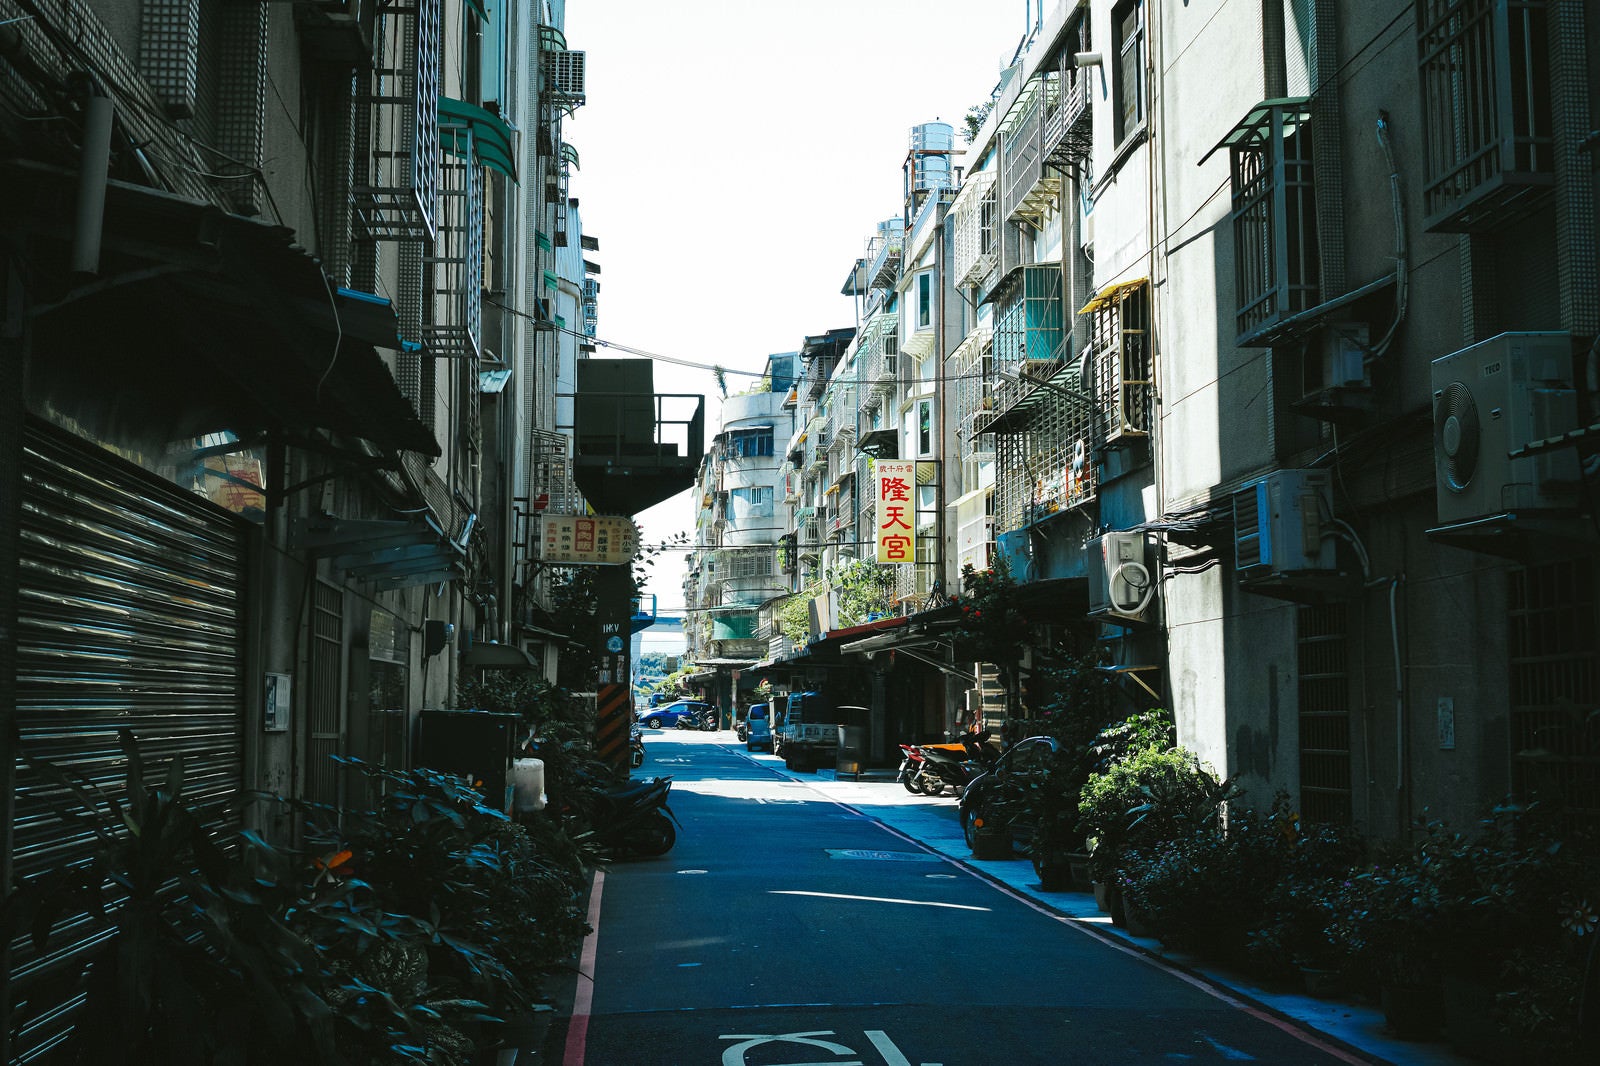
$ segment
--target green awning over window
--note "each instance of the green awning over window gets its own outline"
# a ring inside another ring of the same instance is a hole
[[[754,613],[727,617],[713,618],[713,640],[745,639],[754,638],[757,620]]]
[[[554,272],[546,270],[542,272],[544,288],[555,290],[559,288],[559,278]]]
[[[516,181],[515,131],[500,117],[481,107],[454,98],[440,97],[439,102],[440,139],[442,150],[459,158],[465,155],[467,139],[463,132],[470,130],[473,149],[479,164],[499,171]]]
[[[483,0],[464,0],[466,6],[476,14],[481,21],[488,21],[488,14]]]
[[[536,229],[535,234],[536,244],[540,249],[548,252],[552,250],[552,244],[549,236],[542,231]]]

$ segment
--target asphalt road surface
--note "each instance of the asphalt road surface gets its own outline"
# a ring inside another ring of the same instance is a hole
[[[597,931],[588,940],[563,1049],[564,1066],[1017,1066],[1028,1064],[1232,1063],[1317,1064],[1365,1060],[1048,911],[746,757],[730,733],[665,731],[646,735],[648,759],[636,776],[670,774],[675,779],[670,804],[681,823],[676,848],[664,858],[607,866],[598,876],[589,916]]]

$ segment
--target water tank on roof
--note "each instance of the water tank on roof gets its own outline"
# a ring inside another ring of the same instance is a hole
[[[954,128],[950,123],[935,122],[918,125],[912,128],[910,148],[912,152],[948,152],[954,149]]]
[[[954,146],[954,129],[949,123],[935,122],[913,127],[911,134],[911,191],[921,191],[951,188],[951,152]]]

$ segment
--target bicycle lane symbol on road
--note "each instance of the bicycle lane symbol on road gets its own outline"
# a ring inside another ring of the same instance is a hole
[[[783,1043],[815,1048],[838,1056],[854,1056],[858,1053],[849,1046],[820,1038],[837,1036],[833,1031],[810,1031],[784,1034],[745,1034],[723,1035],[718,1039],[740,1041],[724,1049],[721,1061],[722,1066],[747,1066],[746,1055],[751,1050],[766,1044]],[[882,1058],[884,1066],[912,1066],[909,1061],[884,1031],[867,1030],[863,1034]],[[835,1057],[831,1059],[777,1064],[772,1066],[868,1066],[862,1058]],[[923,1063],[919,1066],[943,1066],[938,1063]]]

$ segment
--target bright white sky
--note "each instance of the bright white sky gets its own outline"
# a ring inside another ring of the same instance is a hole
[[[807,335],[855,325],[853,301],[838,291],[879,222],[902,213],[902,167],[912,126],[938,120],[955,126],[959,148],[966,109],[987,99],[1028,28],[1030,0],[812,0],[804,4],[761,0],[572,0],[567,7],[567,46],[586,52],[586,102],[568,122],[565,134],[581,155],[570,193],[580,199],[583,230],[599,243],[598,339],[732,370],[759,372],[769,353],[797,350]],[[707,394],[708,439],[720,424],[720,396],[711,372],[656,362],[655,391]],[[693,508],[687,492],[638,516],[646,544],[692,528]],[[682,611],[682,552],[661,556],[649,584],[664,615]],[[729,393],[744,391],[752,377],[729,373]]]

